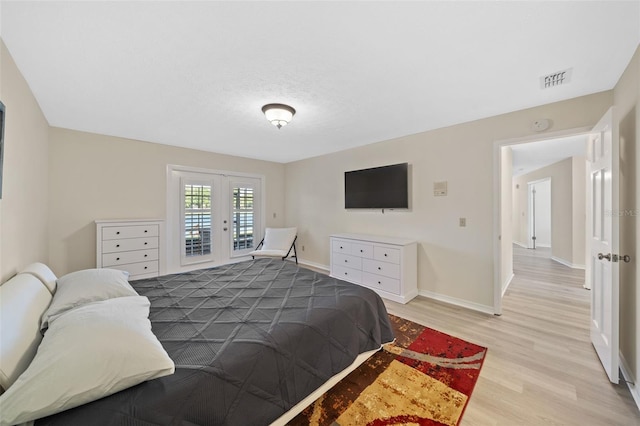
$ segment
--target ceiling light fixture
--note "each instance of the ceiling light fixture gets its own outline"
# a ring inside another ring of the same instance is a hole
[[[273,103],[262,106],[262,110],[268,120],[279,129],[288,124],[292,119],[296,112],[294,108],[284,104]]]

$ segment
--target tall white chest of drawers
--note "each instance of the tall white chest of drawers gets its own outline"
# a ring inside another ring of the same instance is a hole
[[[110,268],[124,270],[130,273],[129,280],[134,280],[158,276],[164,271],[163,265],[162,242],[163,220],[96,220],[97,244],[96,263],[98,268]]]
[[[335,234],[330,237],[331,245],[330,276],[370,288],[378,293],[381,297],[404,304],[418,295],[417,282],[417,241],[399,238],[356,234]]]

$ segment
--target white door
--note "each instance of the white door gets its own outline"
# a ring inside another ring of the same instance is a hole
[[[229,180],[230,208],[229,217],[231,217],[228,235],[229,237],[229,249],[232,258],[245,255],[254,250],[259,243],[262,237],[262,229],[259,212],[259,206],[261,205],[260,192],[261,181],[259,179],[246,177],[231,177]]]
[[[263,181],[261,177],[227,175],[220,172],[171,166],[168,168],[167,221],[167,272],[172,273],[216,266],[234,261],[239,261],[255,248],[260,241],[263,221],[261,191]]]
[[[590,247],[586,274],[591,286],[591,340],[611,383],[619,383],[619,270],[617,261],[619,224],[615,214],[619,210],[618,187],[619,156],[618,141],[614,140],[612,131],[613,109],[610,109],[593,129],[594,133],[590,136],[588,150],[589,167],[588,174],[589,178],[587,232]]]

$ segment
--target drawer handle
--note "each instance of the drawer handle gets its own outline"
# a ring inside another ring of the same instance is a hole
[[[381,284],[381,281],[378,281],[378,284]]]
[[[119,257],[115,259],[118,261],[121,259]]]
[[[343,249],[343,246],[340,246],[340,249]]]
[[[384,256],[387,257],[388,256],[387,253],[384,253]]]
[[[347,263],[348,263],[348,260],[345,259],[344,262]]]
[[[120,247],[119,243],[118,245],[117,243],[116,247]]]
[[[146,265],[144,268],[145,270],[149,268],[147,267]]]
[[[343,273],[346,275],[348,275],[348,273],[346,272]]]
[[[144,232],[147,233],[149,231],[145,229]]]
[[[379,270],[381,270],[381,267],[376,268]]]
[[[145,258],[149,256],[147,255],[146,253],[144,256]]]
[[[117,230],[116,235],[119,235],[120,233],[120,231],[118,231]]]
[[[360,252],[363,253],[363,250],[361,248]]]
[[[144,245],[147,245],[148,243],[149,242],[145,242]]]

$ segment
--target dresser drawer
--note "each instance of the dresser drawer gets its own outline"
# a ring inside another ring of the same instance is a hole
[[[119,265],[117,269],[128,271],[132,278],[137,275],[147,274],[152,273],[157,273],[159,269],[159,263],[156,259],[156,261],[152,261],[136,263],[129,264],[123,265]]]
[[[156,260],[159,258],[159,249],[149,249],[148,250],[144,250],[120,252],[104,254],[102,258],[102,263],[103,267],[110,267],[114,266],[117,270],[118,265]]]
[[[382,290],[391,293],[400,295],[400,281],[397,279],[387,277],[366,272],[362,272],[362,280],[363,284],[367,286],[372,288]]]
[[[373,258],[373,245],[369,244],[355,243],[351,243],[351,254],[357,256],[365,258]]]
[[[349,268],[341,266],[334,265],[332,270],[334,278],[340,278],[345,280],[350,281],[360,282],[362,278],[362,271]]]
[[[159,229],[158,225],[140,225],[138,226],[122,226],[104,227],[102,231],[102,240],[126,239],[129,238],[152,237],[157,237],[159,234]]]
[[[349,268],[361,270],[362,268],[362,258],[356,256],[337,253],[334,253],[333,258],[334,264],[337,266],[341,266]]]
[[[157,237],[152,237],[148,238],[122,239],[103,241],[102,244],[102,253],[108,253],[148,249],[158,248],[159,242]]]
[[[332,251],[335,253],[351,254],[351,243],[347,241],[341,240],[332,240]]]
[[[400,266],[396,264],[367,259],[363,259],[363,271],[392,278],[399,279],[400,277]]]
[[[400,250],[381,246],[374,246],[374,253],[373,258],[380,261],[398,264],[400,263]]]

